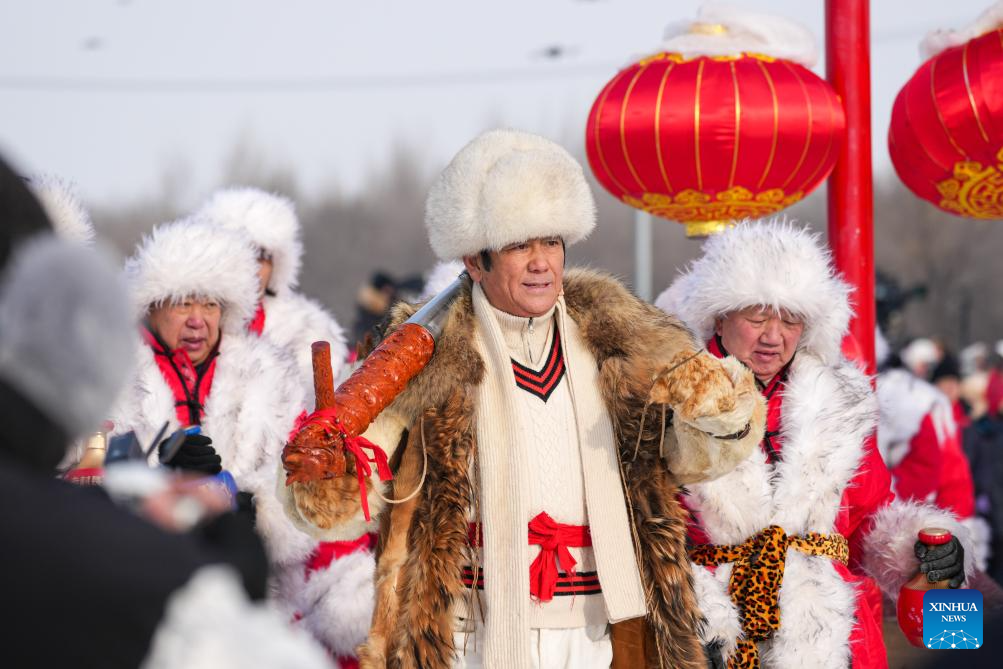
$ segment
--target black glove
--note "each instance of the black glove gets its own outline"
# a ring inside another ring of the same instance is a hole
[[[943,545],[929,546],[917,541],[914,548],[915,555],[920,561],[919,571],[926,574],[930,583],[949,579],[949,588],[959,588],[965,581],[964,562],[964,550],[957,537],[952,537],[951,541]]]
[[[256,530],[252,494],[242,491],[237,493],[237,508],[235,512],[221,514],[196,527],[193,533],[206,543],[220,560],[236,567],[241,576],[246,592],[253,601],[263,601],[267,592],[267,583],[269,571],[267,557],[261,540]]]
[[[164,464],[170,467],[190,471],[198,472],[207,475],[216,475],[222,470],[220,457],[211,445],[212,441],[209,437],[201,434],[186,435],[181,446],[173,457]],[[164,440],[158,447],[161,455],[168,440]]]
[[[727,665],[723,657],[721,648],[723,644],[720,640],[715,640],[704,645],[704,650],[707,662],[708,669],[726,669]]]

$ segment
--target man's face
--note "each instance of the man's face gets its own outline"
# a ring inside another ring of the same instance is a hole
[[[802,318],[785,310],[778,312],[762,307],[749,307],[718,318],[715,328],[726,350],[747,366],[761,382],[767,383],[793,358],[804,329]]]
[[[258,256],[259,295],[259,299],[264,297],[273,273],[273,258],[271,254],[261,249]]]
[[[148,319],[150,327],[165,343],[172,350],[182,348],[187,352],[193,364],[197,365],[206,360],[219,341],[220,335],[221,306],[216,302],[204,299],[188,298],[177,304],[168,304],[152,309]]]
[[[554,306],[563,288],[564,246],[560,237],[547,237],[510,245],[498,252],[490,251],[491,269],[487,270],[482,264],[481,256],[468,256],[464,258],[464,263],[473,281],[480,283],[487,299],[497,309],[516,316],[525,317],[541,316]]]

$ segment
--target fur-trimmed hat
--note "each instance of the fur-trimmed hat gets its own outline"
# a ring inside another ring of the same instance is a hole
[[[28,180],[29,186],[42,205],[57,234],[67,240],[89,246],[94,243],[95,231],[90,216],[78,196],[73,184],[58,177],[50,175],[33,175]]]
[[[595,203],[581,166],[565,149],[548,139],[518,130],[500,129],[483,133],[461,149],[431,187],[426,203],[425,220],[432,249],[441,260],[455,260],[487,250],[498,250],[510,244],[543,237],[560,236],[569,245],[586,238],[596,224]]]
[[[258,300],[258,288],[256,250],[245,234],[199,220],[184,219],[176,222],[158,226],[143,239],[134,255],[126,261],[125,270],[137,315],[142,317],[148,314],[152,306],[180,301],[190,297],[211,298],[223,306],[222,328],[224,332],[243,331],[255,312]]]
[[[817,235],[780,218],[753,221],[747,220],[705,241],[703,255],[691,263],[666,291],[657,298],[656,305],[678,317],[705,342],[714,334],[716,318],[751,306],[785,309],[800,316],[804,321],[804,329],[799,348],[811,351],[829,365],[840,360],[842,339],[847,330],[852,311],[849,302],[850,286],[836,276],[830,256]]]
[[[20,245],[0,283],[0,377],[74,439],[99,425],[106,416],[130,370],[122,361],[132,359],[135,336],[126,290],[110,259],[99,252],[44,233]]]
[[[197,212],[195,216],[230,229],[243,231],[257,247],[272,255],[273,270],[269,288],[280,294],[297,287],[303,252],[300,224],[295,211],[295,204],[288,198],[251,187],[234,187],[216,191]]]

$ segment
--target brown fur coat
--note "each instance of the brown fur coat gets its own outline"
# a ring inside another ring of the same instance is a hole
[[[376,607],[369,639],[359,650],[362,667],[449,668],[454,654],[453,600],[465,594],[460,578],[462,565],[469,563],[468,512],[474,503],[473,462],[477,450],[473,396],[486,371],[469,335],[475,322],[469,288],[453,304],[433,359],[389,408],[407,427],[394,454],[393,497],[400,499],[417,488],[427,454],[427,476],[419,494],[408,502],[387,507],[382,513],[380,551],[376,576]],[[648,398],[660,394],[652,385],[655,374],[691,356],[699,348],[680,322],[629,294],[619,282],[603,274],[570,269],[565,276],[565,301],[599,367],[601,392],[613,423],[646,602],[650,665],[686,669],[706,666],[697,630],[701,622],[685,548],[687,514],[677,501],[678,483],[660,455],[660,447],[686,451],[686,437],[668,427],[662,435],[662,405],[649,405],[638,446],[638,434]],[[677,410],[701,415],[700,398],[716,395],[708,389],[703,357],[679,369],[693,368],[691,377],[665,387],[660,395]],[[323,526],[325,501],[335,498],[323,490],[339,484],[329,481],[307,484],[295,491],[296,506]],[[713,443],[716,449],[735,453],[722,459],[740,461],[761,431],[762,407],[758,405],[751,439]],[[399,323],[413,313],[413,308],[399,304],[393,323]],[[726,412],[735,408],[719,398],[710,411]],[[691,446],[704,451],[709,444],[702,442]],[[674,462],[685,461],[676,452]]]

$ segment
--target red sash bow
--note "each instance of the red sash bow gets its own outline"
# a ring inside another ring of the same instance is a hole
[[[592,547],[591,535],[588,526],[578,526],[562,524],[555,521],[545,512],[541,512],[529,522],[529,544],[541,546],[540,552],[530,566],[530,593],[538,601],[547,602],[552,600],[558,579],[558,564],[571,578],[575,576],[574,568],[577,563],[567,548],[572,547]]]
[[[388,457],[382,449],[362,436],[348,437],[337,418],[336,410],[332,407],[318,410],[307,416],[303,414],[298,418],[292,434],[296,433],[308,424],[317,424],[324,428],[329,435],[339,434],[342,438],[345,449],[355,457],[356,470],[360,491],[361,504],[366,522],[371,520],[365,483],[365,479],[372,475],[371,461],[376,465],[380,481],[388,481],[392,479],[392,475],[388,462]],[[372,452],[372,457],[365,453],[367,449]]]

